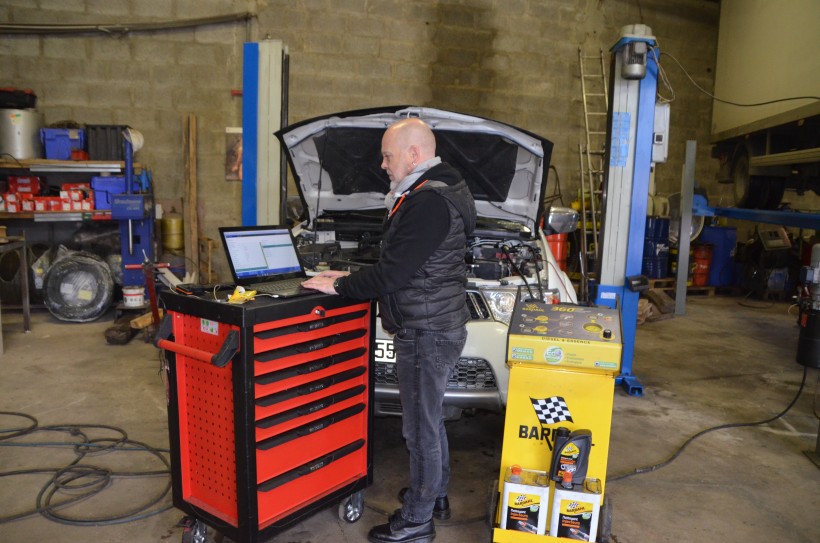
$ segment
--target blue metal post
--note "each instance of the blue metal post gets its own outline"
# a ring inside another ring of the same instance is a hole
[[[259,69],[259,43],[244,43],[243,75],[242,152],[242,208],[241,213],[243,226],[257,225],[257,152]]]
[[[636,125],[633,160],[631,203],[624,277],[641,275],[647,205],[652,156],[655,105],[658,68],[652,54],[647,55],[646,76],[640,80],[637,110],[634,121]],[[600,284],[597,289],[596,304],[613,307],[620,304],[623,339],[623,350],[620,375],[616,379],[616,383],[621,384],[629,395],[641,396],[644,388],[632,373],[637,322],[637,312],[640,293],[631,291],[626,284],[616,285]],[[620,47],[626,46],[632,39],[623,39],[613,49],[613,54],[620,54]],[[611,159],[623,160],[623,156],[612,153]]]

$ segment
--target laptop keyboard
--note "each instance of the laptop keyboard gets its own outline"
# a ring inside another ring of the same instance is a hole
[[[262,283],[253,285],[249,287],[263,293],[274,294],[278,292],[294,290],[302,288],[301,284],[306,278],[295,278],[293,279],[283,280],[270,283]]]

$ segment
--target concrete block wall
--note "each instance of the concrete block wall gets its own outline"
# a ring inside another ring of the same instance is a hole
[[[242,42],[270,37],[284,41],[290,52],[290,123],[336,111],[401,103],[425,105],[489,117],[544,135],[555,143],[552,163],[558,172],[565,204],[569,206],[579,186],[578,145],[583,136],[583,117],[577,48],[591,55],[613,46],[623,25],[641,22],[651,27],[663,51],[673,54],[704,89],[712,90],[720,4],[709,0],[606,0],[244,0],[228,2],[221,0],[7,0],[0,8],[0,20],[9,23],[121,24],[180,20],[246,12],[258,14],[253,24],[236,22],[181,29],[111,35],[4,35],[0,41],[0,85],[34,89],[47,123],[69,119],[90,124],[129,124],[143,133],[146,142],[136,159],[152,168],[158,200],[167,204],[179,202],[184,189],[183,120],[187,113],[197,114],[200,233],[215,238],[217,226],[239,223],[241,186],[224,178],[225,127],[241,126],[241,99],[230,95],[242,86]],[[698,140],[698,182],[719,198],[732,192],[712,182],[718,165],[709,157],[708,142],[712,100],[695,89],[674,62],[661,58],[676,97],[672,105],[670,160],[656,169],[657,193],[678,192],[686,139]],[[216,266],[223,278],[230,276],[222,260]],[[551,175],[548,193],[554,190],[555,177]]]

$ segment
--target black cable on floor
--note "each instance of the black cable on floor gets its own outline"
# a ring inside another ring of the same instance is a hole
[[[720,425],[703,430],[695,434],[686,440],[682,446],[668,459],[660,463],[649,466],[636,468],[631,472],[611,477],[607,477],[607,482],[612,482],[636,475],[655,471],[668,465],[680,456],[689,445],[698,438],[704,435],[714,431],[731,428],[756,426],[766,424],[774,421],[785,415],[796,403],[802,393],[807,377],[808,367],[804,367],[802,380],[800,386],[796,395],[787,407],[781,412],[773,417],[761,421],[745,423],[731,423]]]
[[[73,447],[76,458],[67,465],[56,468],[42,468],[24,469],[0,473],[0,478],[25,475],[52,474],[37,496],[34,509],[8,516],[0,517],[0,524],[38,515],[59,523],[80,526],[98,526],[119,524],[141,520],[174,508],[170,505],[157,507],[171,490],[170,463],[163,453],[168,451],[129,439],[125,431],[114,426],[87,424],[68,424],[44,426],[40,427],[37,419],[24,413],[0,411],[0,415],[27,419],[33,423],[24,428],[0,429],[0,446],[35,447]],[[76,518],[59,511],[97,495],[110,486],[117,479],[141,478],[146,477],[166,477],[169,481],[160,492],[146,503],[136,505],[130,510],[113,516],[90,518]],[[165,469],[150,471],[114,471],[110,469],[82,463],[87,458],[112,452],[139,452],[148,453],[160,460]],[[76,442],[34,442],[12,443],[10,439],[33,434],[38,432],[61,432],[80,439]],[[119,435],[114,438],[103,438],[91,439],[85,432],[89,430],[110,430]]]
[[[820,412],[818,412],[818,395],[820,391],[820,372],[818,375],[815,385],[815,391],[813,401],[813,413],[816,419],[820,420]]]

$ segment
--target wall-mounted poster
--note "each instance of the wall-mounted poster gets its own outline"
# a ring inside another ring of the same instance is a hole
[[[242,127],[226,127],[226,156],[225,177],[227,181],[242,181]]]

